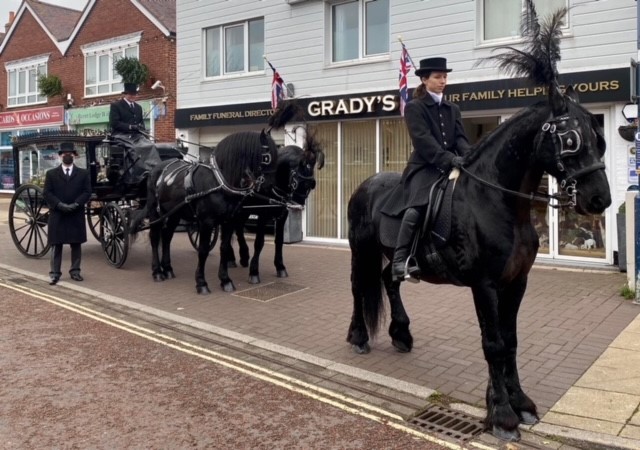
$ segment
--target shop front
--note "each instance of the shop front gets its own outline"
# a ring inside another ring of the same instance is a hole
[[[64,123],[64,107],[48,107],[0,113],[0,192],[13,193],[15,184],[27,182],[38,176],[44,169],[40,165],[41,160],[38,155],[23,155],[26,161],[20,161],[19,165],[15,164],[13,153],[12,138],[28,133],[50,129],[59,129]],[[21,173],[16,173],[16,166],[20,167]]]
[[[303,223],[305,240],[325,242],[345,242],[348,236],[346,211],[350,195],[363,180],[380,171],[403,171],[412,147],[403,119],[399,114],[397,90],[322,97],[298,100],[306,111],[306,120],[312,124],[325,152],[325,167],[316,173],[317,186],[308,199]],[[581,260],[605,264],[612,264],[615,212],[612,208],[599,217],[582,217],[569,210],[557,211],[542,204],[536,206],[533,218],[541,240],[540,257],[555,259]],[[461,107],[465,128],[472,144],[505,121],[515,112],[545,98],[545,89],[528,86],[524,80],[505,79],[451,85],[447,87],[446,96]],[[616,185],[613,154],[618,150],[610,143],[620,139],[614,132],[614,115],[630,98],[630,69],[606,70],[565,74],[559,78],[563,86],[571,84],[579,93],[581,104],[592,112],[603,127],[609,150],[604,160],[613,190]],[[267,120],[259,115],[270,113],[269,103],[246,104],[186,109],[176,111],[176,126],[194,142],[214,142],[225,135],[246,128],[253,129]],[[302,145],[293,124],[282,136],[284,143]],[[558,191],[554,181],[546,178],[540,191],[551,192]]]
[[[66,115],[66,122],[70,128],[79,133],[88,135],[105,134],[109,128],[109,118],[110,104],[100,105],[83,108],[75,108],[67,110]],[[143,112],[145,127],[152,132],[154,104],[153,101],[146,100],[136,102],[141,105]]]

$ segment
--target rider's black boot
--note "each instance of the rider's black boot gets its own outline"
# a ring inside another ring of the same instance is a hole
[[[413,242],[416,229],[420,221],[421,214],[419,210],[414,208],[408,208],[404,214],[402,222],[397,239],[397,243],[392,263],[392,279],[395,281],[406,281],[419,282],[420,270],[413,255],[411,253],[411,249]]]

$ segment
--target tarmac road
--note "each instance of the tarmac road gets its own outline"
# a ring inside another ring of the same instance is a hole
[[[94,448],[158,448],[273,449],[277,448],[350,449],[446,449],[426,436],[398,426],[370,411],[350,411],[342,405],[335,406],[319,400],[304,389],[273,383],[219,364],[210,354],[207,359],[175,341],[171,346],[142,336],[140,330],[123,320],[114,326],[115,322],[65,301],[75,295],[70,291],[66,299],[23,289],[15,285],[11,288],[2,280],[0,287],[0,353],[2,357],[0,408],[0,449]]]

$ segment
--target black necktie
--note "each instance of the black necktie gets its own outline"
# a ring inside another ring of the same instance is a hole
[[[66,177],[69,178],[70,176],[70,168],[66,168],[65,171],[66,169]]]

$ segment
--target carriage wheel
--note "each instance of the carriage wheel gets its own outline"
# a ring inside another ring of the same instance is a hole
[[[193,247],[197,252],[199,243],[199,232],[198,227],[196,222],[188,223],[187,230],[189,239]],[[213,230],[209,247],[209,251],[213,250],[217,241],[218,237],[218,233],[219,227],[215,227]]]
[[[107,203],[103,208],[100,214],[100,239],[105,256],[111,265],[117,268],[122,267],[128,255],[129,245],[129,226],[123,211],[116,203]]]
[[[86,213],[87,221],[90,230],[92,234],[96,239],[96,240],[101,241],[100,232],[100,216],[102,211],[104,207],[104,202],[96,200],[92,200],[87,204],[86,209]]]
[[[43,190],[39,186],[26,184],[19,187],[15,192],[10,203],[9,210],[9,225],[12,238],[15,245],[21,253],[28,257],[38,258],[44,256],[49,250],[50,246],[48,242],[48,228],[49,208],[43,196]]]

